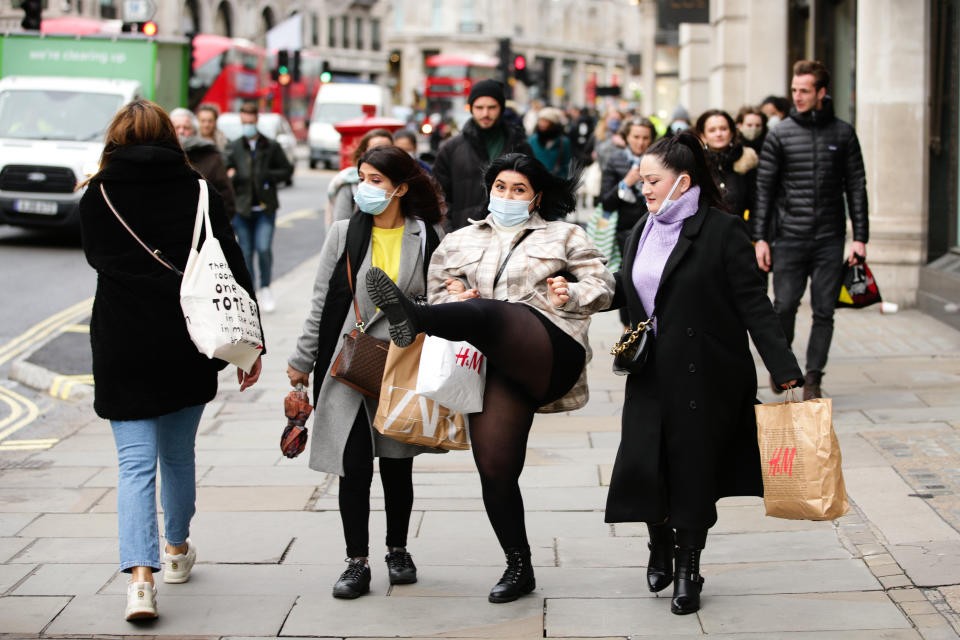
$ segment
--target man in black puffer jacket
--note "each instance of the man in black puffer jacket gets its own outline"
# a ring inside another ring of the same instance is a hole
[[[487,194],[483,182],[483,172],[491,161],[505,154],[516,152],[533,156],[533,152],[522,131],[508,126],[501,117],[506,102],[502,83],[494,80],[484,80],[474,84],[468,97],[472,118],[465,123],[461,134],[448,140],[441,145],[433,169],[433,175],[443,190],[447,205],[446,222],[449,232],[464,227],[469,219],[482,219],[486,217]]]
[[[821,62],[801,60],[794,65],[792,85],[793,107],[789,117],[768,133],[760,158],[757,179],[756,209],[750,219],[759,267],[766,272],[771,268],[771,242],[773,247],[774,307],[780,318],[786,338],[792,343],[796,313],[809,277],[813,322],[807,349],[804,399],[820,397],[822,377],[833,333],[833,316],[843,273],[843,251],[846,232],[846,210],[850,211],[854,237],[849,263],[865,258],[869,232],[865,173],[859,141],[851,125],[835,117],[831,99],[826,94],[831,74]]]

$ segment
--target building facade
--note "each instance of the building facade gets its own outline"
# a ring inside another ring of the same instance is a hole
[[[856,125],[867,171],[871,234],[867,257],[885,300],[920,307],[960,326],[960,228],[958,206],[958,119],[960,52],[960,1],[948,0],[710,0],[708,22],[679,25],[679,100],[694,116],[708,108],[722,108],[734,113],[744,104],[758,104],[767,95],[789,96],[792,63],[801,58],[820,59],[833,74],[830,90],[838,117]]]

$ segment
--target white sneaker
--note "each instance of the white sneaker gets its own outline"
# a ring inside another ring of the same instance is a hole
[[[259,290],[258,299],[260,307],[264,312],[269,313],[275,311],[276,305],[271,291],[269,287],[264,287]]]
[[[158,617],[157,606],[157,591],[155,586],[149,582],[136,582],[128,581],[127,598],[127,603],[125,613],[125,619],[128,621],[142,619],[150,619]]]
[[[196,548],[188,538],[186,542],[187,546],[187,551],[183,554],[174,555],[164,552],[164,568],[163,579],[165,583],[174,584],[184,583],[189,580],[190,573],[196,561],[197,552]]]

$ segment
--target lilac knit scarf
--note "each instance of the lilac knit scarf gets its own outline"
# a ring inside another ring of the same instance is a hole
[[[684,220],[694,215],[699,209],[700,187],[694,186],[672,203],[666,212],[661,215],[651,213],[640,237],[632,272],[632,280],[648,318],[654,311],[654,302],[665,265],[678,240]]]

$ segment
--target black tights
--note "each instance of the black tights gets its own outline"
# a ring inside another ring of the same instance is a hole
[[[348,557],[367,557],[369,553],[369,533],[370,489],[373,473],[373,452],[371,430],[364,406],[361,404],[346,444],[343,457],[344,473],[339,482],[339,507],[346,543],[346,553]],[[386,543],[387,547],[405,547],[413,503],[412,458],[391,458],[379,457],[379,467],[384,493],[387,526]]]
[[[474,458],[481,478],[484,504],[490,521],[503,549],[529,549],[525,528],[523,502],[518,481],[524,465],[527,440],[536,409],[564,395],[577,380],[584,366],[584,350],[579,344],[561,332],[547,329],[546,321],[525,305],[485,299],[473,299],[463,302],[435,305],[419,309],[421,326],[426,333],[447,339],[468,341],[485,355],[488,361],[483,412],[470,415],[470,434]]]

